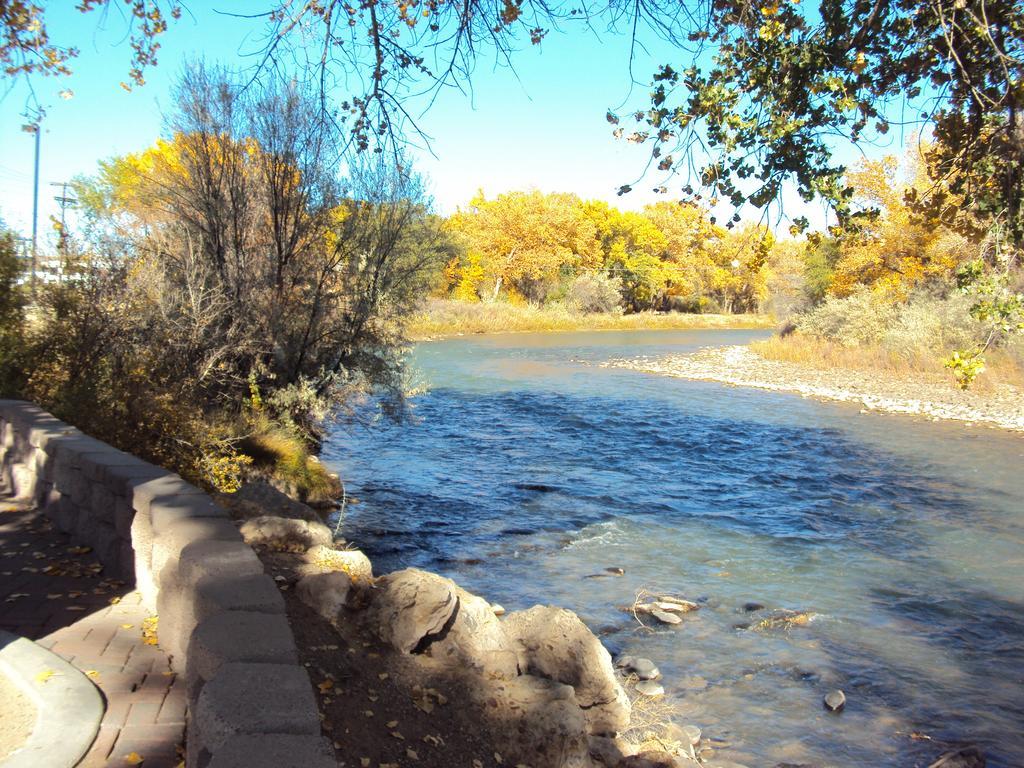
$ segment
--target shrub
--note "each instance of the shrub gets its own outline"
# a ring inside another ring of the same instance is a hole
[[[23,269],[17,253],[13,235],[0,229],[0,396],[9,396],[19,389],[22,378],[19,356],[22,346],[24,327],[24,311],[25,303],[21,281]]]
[[[566,295],[566,303],[579,311],[588,313],[609,312],[620,308],[622,284],[620,280],[601,273],[583,273],[575,278],[570,285]]]
[[[844,298],[830,297],[800,318],[796,327],[803,333],[846,346],[864,346],[879,343],[899,315],[899,310],[896,305],[865,288],[860,287]]]

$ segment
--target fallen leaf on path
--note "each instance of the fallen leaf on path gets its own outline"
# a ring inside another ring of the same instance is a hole
[[[54,670],[50,669],[44,669],[35,676],[35,681],[42,683],[46,683],[52,677],[57,674]]]
[[[397,727],[399,722],[398,720],[393,720],[386,723],[386,727],[387,727],[392,729]]]
[[[136,752],[132,752],[124,757],[124,762],[130,765],[138,765],[144,762],[144,757]]]

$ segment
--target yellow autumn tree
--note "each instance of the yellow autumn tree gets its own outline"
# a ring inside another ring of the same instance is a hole
[[[929,189],[933,183],[928,177],[921,151],[914,145],[901,161],[893,155],[877,160],[865,160],[846,176],[855,191],[855,200],[866,208],[879,210],[877,218],[866,223],[861,232],[844,244],[841,256],[835,266],[829,292],[837,296],[846,296],[862,285],[892,300],[904,300],[914,288],[932,278],[948,279],[969,255],[967,240],[943,226],[938,220],[930,220],[918,215],[907,204],[908,191]]]
[[[491,300],[504,290],[512,297],[518,296],[531,301],[542,301],[565,274],[598,266],[600,257],[597,249],[593,223],[585,216],[581,202],[575,195],[562,193],[544,194],[538,191],[503,193],[490,201],[480,192],[465,210],[460,210],[449,219],[449,229],[462,238],[466,253],[464,270],[474,270],[479,266],[483,273],[482,281],[474,282],[475,290]]]
[[[603,201],[588,201],[584,207],[588,219],[592,222],[601,257],[602,270],[621,281],[623,300],[628,310],[637,311],[659,307],[673,281],[679,279],[677,265],[666,259],[667,239],[653,221],[641,213],[621,211]]]
[[[644,207],[644,215],[664,234],[666,249],[664,258],[676,265],[667,294],[677,300],[686,300],[684,306],[694,309],[701,309],[701,298],[709,293],[713,285],[716,266],[713,259],[715,247],[724,235],[724,229],[711,223],[706,211],[694,205],[669,202],[660,202]]]

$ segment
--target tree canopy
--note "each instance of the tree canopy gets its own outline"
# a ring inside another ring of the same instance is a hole
[[[649,102],[630,115],[636,129],[627,131],[619,114],[607,114],[619,137],[649,146],[655,165],[669,175],[658,188],[676,198],[731,202],[737,210],[746,204],[762,209],[778,201],[785,183],[793,183],[804,200],[823,199],[844,224],[876,215],[875,208],[860,205],[834,152],[840,143],[862,145],[907,124],[935,136],[927,158],[934,184],[912,193],[917,209],[928,209],[964,230],[998,227],[1016,247],[1024,240],[1024,125],[1024,7],[1014,0],[822,0],[818,3],[771,0],[762,4],[738,0],[656,0],[628,5],[617,1],[581,7],[567,0],[506,0],[502,2],[427,0],[328,0],[316,4],[280,0],[252,18],[265,24],[265,44],[257,57],[257,73],[280,68],[313,84],[320,92],[320,109],[346,129],[352,147],[377,150],[416,125],[405,108],[410,96],[449,86],[467,87],[480,53],[512,62],[517,44],[545,41],[550,30],[571,21],[661,36],[678,52],[653,75]],[[66,73],[76,49],[49,41],[43,9],[30,3],[14,2],[0,5],[0,62],[9,76],[39,72]],[[177,2],[129,0],[133,82],[152,64],[169,19],[181,13]],[[112,7],[114,2],[95,0],[78,6],[84,12]],[[797,218],[793,229],[802,231],[809,222]]]

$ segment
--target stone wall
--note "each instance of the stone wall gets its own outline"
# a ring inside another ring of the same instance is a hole
[[[311,683],[300,663],[280,592],[223,508],[181,477],[90,437],[25,401],[0,400],[0,485],[20,499],[36,503],[61,531],[92,547],[108,575],[135,584],[147,606],[158,615],[158,642],[171,658],[172,667],[186,678],[189,706],[187,746],[189,768],[214,768],[301,765],[313,768],[335,765],[329,745],[323,740]]]

